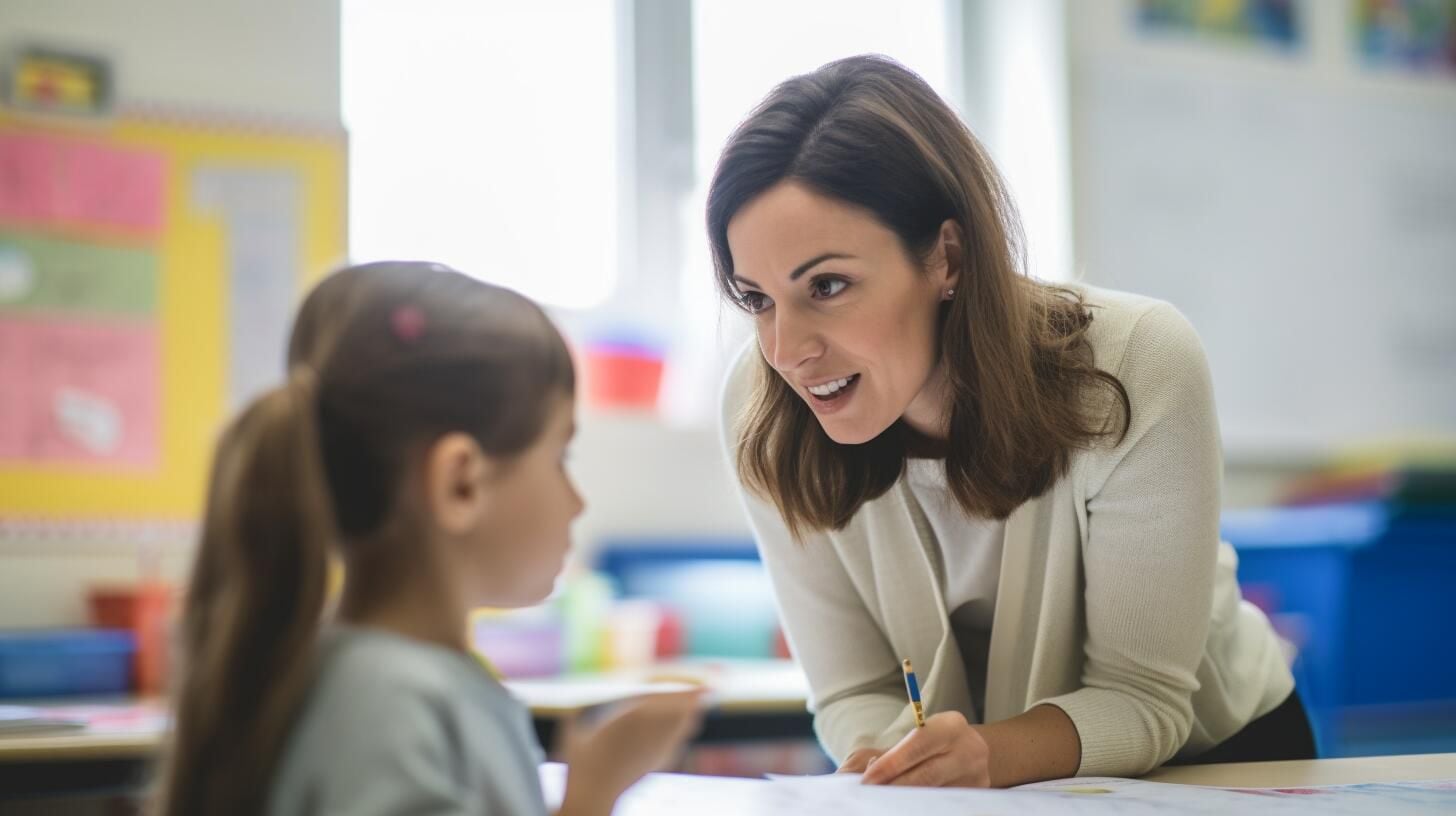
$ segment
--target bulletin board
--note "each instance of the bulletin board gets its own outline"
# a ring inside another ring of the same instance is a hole
[[[345,259],[346,140],[342,130],[307,132],[257,124],[138,115],[96,121],[43,118],[0,109],[0,519],[187,521],[200,515],[212,446],[226,416],[281,376],[289,320],[303,286]]]
[[[1091,9],[1075,3],[1072,83],[1073,161],[1078,262],[1088,282],[1169,300],[1189,318],[1207,348],[1225,452],[1233,459],[1300,462],[1335,455],[1350,447],[1405,446],[1456,435],[1456,208],[1456,69],[1428,67],[1353,15],[1354,3],[1166,3],[1155,0],[1125,0]]]

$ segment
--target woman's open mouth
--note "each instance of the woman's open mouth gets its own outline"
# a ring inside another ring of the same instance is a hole
[[[805,388],[811,398],[811,404],[827,406],[845,399],[853,392],[860,378],[860,374],[854,374],[848,377]]]

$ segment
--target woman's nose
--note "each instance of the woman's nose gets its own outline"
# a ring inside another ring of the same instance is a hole
[[[783,372],[793,371],[822,354],[823,345],[809,321],[787,309],[776,309],[772,330],[772,349],[765,349],[767,358],[776,370]]]

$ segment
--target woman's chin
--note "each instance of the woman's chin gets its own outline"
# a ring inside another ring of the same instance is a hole
[[[859,422],[837,422],[830,418],[821,418],[821,426],[829,438],[834,442],[841,445],[858,445],[871,441],[886,430],[891,423],[886,423],[882,425]]]

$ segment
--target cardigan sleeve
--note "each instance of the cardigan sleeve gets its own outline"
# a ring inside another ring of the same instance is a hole
[[[739,414],[751,397],[759,351],[751,342],[733,367],[723,393],[722,442],[733,480],[745,507],[761,556],[773,585],[775,600],[789,647],[805,673],[810,687],[809,709],[814,713],[814,728],[821,743],[837,764],[858,748],[877,745],[886,730],[907,705],[900,682],[899,663],[827,534],[806,531],[801,541],[794,541],[776,507],[744,486],[736,471]]]
[[[1188,739],[1193,719],[1191,696],[1199,688],[1196,674],[1208,634],[1219,537],[1221,454],[1211,381],[1202,347],[1190,323],[1172,307],[1161,303],[1144,314],[1133,329],[1117,373],[1131,402],[1131,421],[1126,435],[1116,447],[1087,455],[1087,529],[1084,547],[1086,637],[1080,690],[1041,701],[1060,707],[1075,724],[1081,741],[1080,775],[1139,776],[1171,758]]]

